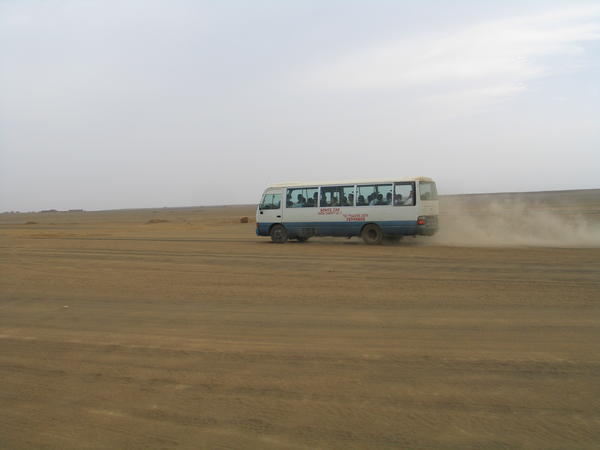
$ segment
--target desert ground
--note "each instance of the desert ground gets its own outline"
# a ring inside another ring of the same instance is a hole
[[[254,206],[170,208],[92,212],[0,213],[0,448],[87,449],[230,448],[288,449],[591,449],[600,447],[600,190],[553,193],[442,197],[441,230],[439,236],[405,239],[398,245],[367,246],[357,239],[315,238],[304,244],[295,242],[279,245],[254,235]],[[240,216],[250,216],[250,223],[239,223]]]

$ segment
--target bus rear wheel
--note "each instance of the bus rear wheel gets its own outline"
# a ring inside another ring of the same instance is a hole
[[[383,234],[379,226],[375,224],[369,224],[364,227],[362,231],[361,236],[364,242],[368,245],[376,245],[381,244],[383,238]]]
[[[282,244],[288,241],[288,233],[286,229],[283,225],[274,225],[271,230],[270,233],[271,238],[272,242]]]

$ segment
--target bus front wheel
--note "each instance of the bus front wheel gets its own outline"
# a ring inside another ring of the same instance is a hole
[[[369,224],[364,227],[362,231],[361,236],[364,242],[368,245],[376,245],[381,244],[383,238],[383,234],[380,228],[375,224]]]
[[[288,233],[285,227],[281,225],[274,225],[271,230],[270,233],[271,238],[272,242],[282,244],[288,241]]]

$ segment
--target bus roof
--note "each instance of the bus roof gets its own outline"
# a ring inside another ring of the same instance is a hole
[[[403,177],[393,178],[371,179],[355,179],[331,181],[300,182],[295,182],[277,183],[267,186],[267,188],[296,187],[303,186],[316,186],[339,185],[369,184],[377,184],[397,182],[422,181],[433,182],[432,178],[421,176],[415,177]]]

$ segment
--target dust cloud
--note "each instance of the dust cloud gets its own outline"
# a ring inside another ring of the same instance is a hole
[[[600,196],[578,195],[574,191],[552,196],[548,194],[515,194],[466,196],[442,198],[440,202],[440,232],[430,240],[437,245],[499,247],[508,246],[566,247],[577,248],[600,247]]]

